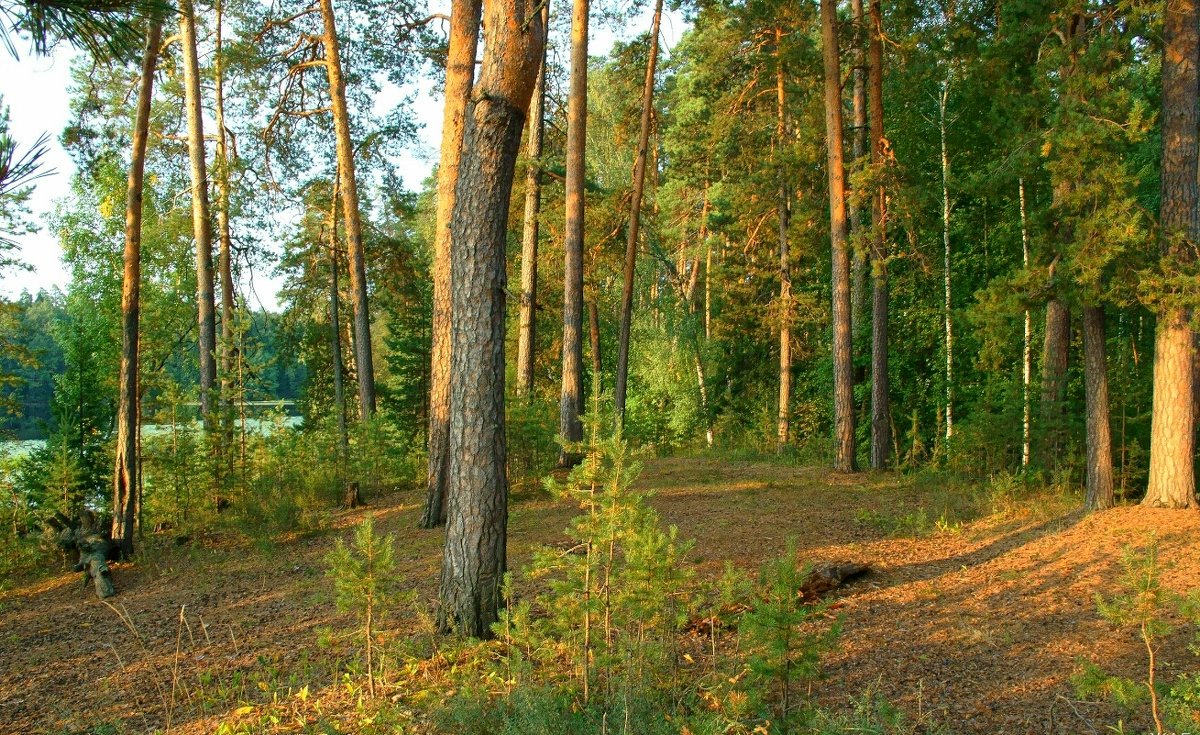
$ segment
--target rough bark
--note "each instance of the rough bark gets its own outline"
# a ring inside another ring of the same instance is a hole
[[[338,187],[334,181],[330,203],[328,255],[329,253],[330,339],[333,380],[335,417],[338,435],[338,452],[339,478],[343,485],[343,503],[349,506],[358,501],[358,491],[346,475],[349,455],[349,447],[344,382],[344,367],[341,334],[341,319],[337,213]]]
[[[779,167],[778,217],[780,294],[779,361],[778,383],[779,387],[777,425],[777,451],[782,452],[789,443],[790,433],[792,374],[791,335],[791,321],[792,303],[789,241],[788,236],[791,214],[791,197],[785,170],[781,160]],[[785,73],[782,54],[782,27],[775,26],[777,122],[775,145],[781,158],[787,140],[788,126],[786,107]],[[840,111],[840,89],[838,106]]]
[[[507,489],[504,424],[505,252],[509,199],[524,121],[543,51],[545,32],[538,9],[531,0],[496,0],[487,7],[486,25],[489,30],[480,79],[468,110],[451,228],[456,256],[453,263],[450,471],[446,543],[442,566],[438,628],[468,636],[487,637],[497,617],[506,562]]]
[[[887,466],[892,445],[888,364],[888,297],[886,232],[887,216],[887,200],[882,184],[874,196],[873,213],[875,236],[872,243],[872,341],[871,442],[871,468],[881,469]],[[880,0],[870,0],[869,82],[870,130],[873,164],[882,167],[886,165],[883,130],[882,83],[883,65],[882,36],[882,14]]]
[[[599,313],[596,300],[594,298],[588,302],[590,347],[593,377],[592,379],[598,393],[602,391],[602,357],[600,335]]]
[[[449,467],[451,332],[451,295],[452,241],[451,222],[462,147],[467,105],[472,89],[482,7],[481,0],[453,0],[445,83],[445,102],[439,170],[433,266],[433,303],[428,442],[427,497],[420,527],[432,528],[445,522]]]
[[[1042,355],[1040,410],[1043,427],[1041,441],[1043,457],[1041,461],[1051,464],[1062,447],[1062,421],[1065,400],[1070,339],[1070,312],[1060,299],[1052,298],[1046,305],[1045,325]]]
[[[642,95],[642,105],[638,145],[633,174],[629,222],[626,234],[626,246],[625,255],[614,396],[614,406],[618,422],[623,424],[627,390],[629,347],[638,238],[640,229],[640,214],[643,195],[653,106],[653,92],[659,44],[659,33],[661,20],[662,0],[656,0],[650,35],[650,47]]]
[[[826,138],[832,258],[832,307],[834,394],[835,469],[844,472],[856,471],[853,389],[853,367],[851,310],[850,258],[847,240],[847,213],[844,170],[840,64],[837,37],[836,3],[832,0],[822,0],[821,7],[824,74]]]
[[[1197,66],[1200,49],[1200,31],[1195,0],[1168,0],[1164,20],[1162,74],[1161,252],[1167,263],[1190,263],[1194,258],[1194,247],[1200,240],[1200,224],[1197,159],[1200,89]],[[1186,310],[1168,298],[1159,312],[1155,338],[1154,389],[1148,486],[1143,505],[1180,508],[1196,506],[1194,467],[1195,428],[1193,410],[1193,337]]]
[[[127,191],[122,299],[122,346],[119,383],[112,536],[122,555],[128,557],[134,553],[134,533],[138,518],[139,459],[138,422],[140,394],[139,379],[140,260],[143,207],[144,175],[154,77],[161,35],[161,20],[153,19],[148,24],[146,42],[141,69],[139,93],[134,123]]]
[[[212,239],[200,80],[200,73],[197,54],[195,18],[192,0],[181,0],[179,6],[184,77],[184,85],[191,181],[193,234],[196,254],[200,384],[200,408],[206,431],[211,434],[213,413],[212,396],[216,380],[216,357],[214,285]]]
[[[855,162],[854,171],[861,171],[867,159],[868,148],[867,94],[866,37],[866,23],[863,0],[851,0],[854,27],[854,57],[852,106],[853,121],[852,153]],[[856,340],[862,335],[868,263],[867,252],[863,242],[868,229],[869,211],[864,211],[860,199],[859,206],[850,207],[851,230],[858,244],[851,250],[851,325],[852,339]]]
[[[571,66],[568,104],[565,186],[564,289],[561,393],[560,404],[560,433],[567,442],[580,442],[583,436],[580,415],[583,406],[582,353],[584,212],[585,202],[588,36],[589,0],[574,0],[571,30]],[[578,459],[564,449],[559,458],[560,467],[572,464]]]
[[[536,342],[539,218],[541,206],[541,159],[543,151],[546,61],[544,52],[530,106],[528,132],[528,168],[526,176],[526,186],[521,263],[521,290],[517,366],[517,395],[528,396],[533,390]],[[549,0],[542,8],[542,24],[547,27],[549,16]]]
[[[322,40],[335,132],[335,143],[343,208],[343,217],[349,265],[348,269],[353,313],[354,353],[357,371],[360,412],[360,418],[364,423],[369,422],[376,409],[376,394],[366,272],[359,197],[356,180],[356,170],[340,51],[332,0],[319,0],[324,26]]]
[[[1099,306],[1084,306],[1083,311],[1084,366],[1085,371],[1087,459],[1085,507],[1090,511],[1113,507],[1114,493],[1110,417],[1106,356],[1106,337],[1104,309]]]

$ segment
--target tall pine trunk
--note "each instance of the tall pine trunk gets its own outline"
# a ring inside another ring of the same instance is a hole
[[[851,0],[854,27],[854,56],[852,108],[853,120],[852,154],[855,162],[854,172],[861,171],[868,151],[866,35],[863,0]],[[859,204],[850,208],[851,230],[858,244],[851,250],[851,326],[852,340],[857,340],[862,336],[868,259],[863,245],[864,231],[868,230],[868,213],[863,210],[861,197]]]
[[[130,557],[134,551],[134,534],[138,519],[139,497],[139,459],[138,422],[140,399],[139,384],[140,276],[144,175],[154,77],[161,34],[161,21],[155,18],[148,22],[145,48],[141,67],[140,86],[133,130],[130,167],[128,176],[122,297],[122,346],[119,383],[112,539],[118,544],[123,557]]]
[[[821,7],[824,78],[826,138],[832,258],[832,303],[835,457],[834,466],[837,471],[851,472],[856,470],[853,392],[853,370],[850,265],[847,238],[847,215],[843,145],[841,82],[836,5],[835,0],[821,0]]]
[[[583,382],[582,375],[583,263],[585,203],[588,39],[589,0],[574,0],[571,30],[571,64],[567,127],[565,187],[565,213],[562,364],[560,410],[560,433],[568,443],[581,441],[583,436],[580,415],[583,403]],[[559,458],[559,466],[572,465],[576,458],[564,449]]]
[[[438,628],[466,636],[487,637],[498,616],[506,564],[507,488],[504,423],[505,251],[510,193],[523,125],[543,52],[546,33],[534,0],[496,0],[488,4],[486,22],[488,33],[478,89],[468,108],[452,223],[454,245],[452,319],[455,326],[452,338],[450,468],[446,543],[442,566]]]
[[[787,145],[788,129],[786,102],[785,71],[783,61],[782,43],[783,33],[780,25],[774,28],[776,63],[776,96],[777,106],[776,147],[779,184],[777,209],[778,213],[779,263],[780,291],[779,312],[780,316],[779,343],[777,438],[777,451],[782,452],[788,446],[790,435],[792,376],[791,331],[792,304],[790,262],[789,233],[791,215],[791,197],[784,160],[784,150]],[[840,111],[840,90],[838,107]]]
[[[950,77],[948,73],[939,96],[939,127],[941,150],[942,202],[944,293],[945,385],[945,431],[946,451],[948,457],[953,433],[953,397],[954,393],[953,370],[952,276],[951,259],[951,205],[949,191],[950,161],[947,140],[947,108],[950,85]]]
[[[213,427],[212,396],[216,380],[216,365],[215,312],[212,237],[204,136],[199,64],[197,55],[195,18],[192,0],[181,0],[179,6],[183,58],[185,103],[187,120],[191,183],[193,235],[195,241],[199,335],[200,409],[206,432],[211,439]]]
[[[324,27],[322,39],[325,55],[325,66],[328,77],[335,133],[335,139],[349,266],[349,276],[353,313],[354,353],[358,379],[360,418],[363,423],[369,422],[376,410],[376,398],[364,247],[363,243],[360,204],[356,180],[356,169],[337,30],[332,0],[319,0]],[[357,505],[357,497],[350,505]]]
[[[523,226],[523,237],[521,261],[521,290],[517,366],[517,395],[528,396],[533,390],[536,342],[539,218],[541,206],[541,159],[543,150],[546,64],[544,52],[530,106],[528,130],[528,168],[526,176],[526,193]],[[542,7],[542,23],[548,27],[549,0]]]
[[[218,260],[218,276],[221,290],[220,393],[220,406],[222,470],[227,482],[233,471],[233,412],[232,407],[235,371],[234,366],[237,356],[234,316],[235,307],[232,268],[232,243],[230,219],[231,186],[230,169],[232,163],[228,143],[224,109],[223,2],[218,0],[215,4],[214,95],[214,115],[216,127],[216,157],[215,164],[218,196],[217,217],[219,245]]]
[[[1041,443],[1043,456],[1041,462],[1047,466],[1052,466],[1064,442],[1063,419],[1071,336],[1070,312],[1061,300],[1056,297],[1049,300],[1046,306],[1044,340],[1042,353],[1040,411],[1043,426]]]
[[[1026,307],[1024,314],[1022,369],[1022,392],[1023,410],[1022,439],[1022,467],[1029,467],[1031,451],[1031,389],[1032,367],[1032,323],[1030,310]],[[1022,243],[1022,263],[1027,270],[1030,263],[1030,243],[1027,219],[1026,201],[1024,179],[1019,178],[1019,208]]]
[[[881,469],[887,466],[892,446],[888,362],[888,294],[886,228],[887,224],[887,201],[884,189],[880,184],[874,197],[873,214],[875,234],[872,244],[872,331],[871,452],[871,468]],[[882,34],[882,13],[880,0],[870,0],[869,84],[872,161],[881,171],[886,166],[883,131],[882,83],[883,66]]]
[[[329,296],[331,363],[333,374],[334,406],[338,437],[338,468],[339,480],[343,486],[343,496],[345,500],[350,500],[358,494],[350,485],[347,470],[349,448],[344,381],[344,371],[341,335],[340,294],[338,263],[337,207],[338,189],[336,181],[332,183],[329,222],[330,227],[328,248],[329,260]]]
[[[432,528],[445,522],[449,464],[450,406],[452,240],[451,219],[455,203],[455,191],[460,163],[467,105],[472,89],[482,7],[481,0],[454,0],[452,4],[450,32],[445,81],[445,102],[439,170],[433,268],[433,303],[428,441],[427,497],[420,527]]]
[[[1197,154],[1200,95],[1197,67],[1200,50],[1200,32],[1195,0],[1168,0],[1164,19],[1162,73],[1161,254],[1184,265],[1194,261],[1193,249],[1200,240],[1200,214],[1198,210]],[[1168,299],[1158,315],[1155,343],[1153,406],[1148,486],[1143,505],[1180,508],[1196,506],[1194,467],[1193,362],[1193,337],[1186,309]]]
[[[623,424],[628,382],[628,364],[637,250],[640,227],[640,216],[644,187],[653,105],[653,92],[658,52],[662,5],[662,0],[656,0],[650,35],[650,48],[644,81],[638,146],[633,175],[629,222],[626,234],[626,242],[615,383],[614,404],[618,422]]]
[[[1114,505],[1114,491],[1110,418],[1106,356],[1106,337],[1104,309],[1100,306],[1084,306],[1083,312],[1084,368],[1085,373],[1087,458],[1085,507],[1089,510],[1107,509]]]

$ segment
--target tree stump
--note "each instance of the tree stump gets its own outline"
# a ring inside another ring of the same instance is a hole
[[[97,597],[103,599],[115,595],[115,589],[112,582],[111,575],[107,562],[113,542],[98,536],[85,536],[80,539],[77,544],[80,554],[79,562],[72,568],[78,572],[83,572],[83,583],[85,587],[90,580],[93,584]]]

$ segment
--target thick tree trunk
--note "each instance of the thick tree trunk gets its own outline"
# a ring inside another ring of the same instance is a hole
[[[1086,405],[1087,462],[1085,507],[1090,511],[1113,507],[1114,493],[1110,418],[1106,356],[1106,338],[1104,309],[1099,306],[1084,306],[1083,311],[1084,363],[1085,377]]]
[[[138,521],[139,455],[138,435],[139,379],[140,255],[143,206],[144,175],[154,77],[161,35],[161,21],[153,18],[148,24],[146,41],[141,70],[139,96],[135,115],[127,189],[122,305],[122,341],[117,418],[117,434],[112,541],[119,545],[121,556],[128,557],[134,553],[134,532]]]
[[[584,214],[585,204],[587,88],[589,0],[574,0],[571,31],[571,66],[568,105],[565,186],[564,294],[563,310],[562,379],[560,406],[560,433],[567,442],[580,442],[583,436],[580,416],[583,401],[582,354]],[[574,464],[577,458],[565,450],[560,454],[559,466]]]
[[[364,247],[363,243],[360,206],[356,179],[354,154],[338,38],[332,0],[319,0],[324,27],[322,39],[335,131],[335,138],[349,266],[349,275],[353,312],[354,350],[359,392],[360,418],[364,423],[369,422],[377,408]]]
[[[888,364],[888,299],[886,231],[887,219],[887,200],[882,184],[876,192],[873,210],[875,235],[872,245],[872,380],[871,403],[872,413],[871,468],[881,469],[887,466],[892,445]],[[880,0],[870,0],[869,85],[872,162],[880,168],[886,166],[883,131],[882,83],[883,63],[882,38],[882,14]]]
[[[530,0],[495,0],[487,8],[488,35],[478,87],[468,110],[452,226],[456,256],[453,260],[453,320],[450,471],[446,543],[442,566],[438,628],[467,636],[486,637],[497,619],[506,564],[507,487],[504,425],[505,253],[509,200],[523,124],[543,53],[545,31],[536,5]]]
[[[1062,448],[1063,434],[1062,422],[1066,391],[1071,326],[1069,311],[1059,298],[1052,298],[1046,305],[1045,329],[1041,371],[1041,406],[1043,461],[1049,466]]]
[[[536,342],[539,218],[541,206],[541,160],[543,147],[546,62],[544,53],[538,75],[537,82],[530,105],[528,132],[528,168],[526,176],[526,193],[523,226],[523,238],[521,262],[521,290],[517,366],[517,395],[528,396],[533,390]],[[542,9],[543,26],[548,26],[549,4],[547,0]]]
[[[467,105],[473,84],[482,5],[480,0],[453,0],[445,83],[445,104],[438,181],[437,207],[433,265],[433,303],[428,442],[427,498],[420,526],[431,529],[445,522],[449,467],[451,332],[451,289],[452,247],[451,218],[454,208]]]
[[[1162,87],[1161,244],[1162,256],[1186,263],[1194,261],[1194,248],[1200,240],[1200,215],[1198,207],[1197,157],[1200,92],[1197,65],[1200,52],[1200,31],[1195,0],[1167,0],[1163,34]],[[1186,310],[1169,300],[1158,316],[1155,345],[1153,406],[1148,486],[1143,505],[1180,508],[1196,506],[1194,463],[1195,428],[1193,410],[1193,337]]]
[[[216,380],[216,364],[215,313],[212,240],[200,81],[200,73],[197,54],[194,8],[192,0],[181,0],[179,6],[184,74],[184,86],[191,178],[193,234],[196,250],[197,290],[199,334],[200,408],[206,431],[212,437],[213,415],[212,395]]]
[[[792,378],[791,332],[792,305],[789,240],[788,236],[791,214],[791,198],[783,157],[788,135],[785,78],[782,47],[783,32],[781,26],[776,26],[775,31],[777,120],[775,144],[778,158],[779,196],[777,205],[778,221],[780,296],[779,359],[778,382],[777,451],[782,452],[789,445],[790,433]],[[840,90],[838,106],[840,116]]]
[[[847,210],[845,192],[840,62],[837,41],[836,0],[821,0],[821,7],[824,74],[826,138],[832,257],[832,305],[835,457],[834,466],[837,471],[852,472],[857,469],[855,446],[853,394],[853,370],[850,259],[847,237]]]
[[[640,214],[643,195],[653,106],[653,92],[658,52],[662,4],[662,0],[656,0],[651,29],[650,48],[643,88],[642,105],[638,145],[634,168],[629,222],[627,231],[623,278],[621,313],[619,327],[614,399],[614,405],[618,423],[623,423],[627,392],[629,348],[638,239],[640,227]]]
[[[853,120],[852,152],[855,172],[862,171],[868,152],[866,31],[866,23],[863,0],[852,0],[852,14],[854,25],[854,43],[853,96],[852,100]],[[864,336],[862,326],[864,314],[868,259],[866,249],[863,245],[869,221],[869,212],[864,210],[861,204],[850,208],[851,231],[858,244],[851,248],[851,326],[852,340],[857,340]]]

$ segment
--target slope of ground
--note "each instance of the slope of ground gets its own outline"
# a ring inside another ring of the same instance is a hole
[[[1183,592],[1200,584],[1200,561],[1188,545],[1200,529],[1198,513],[1124,508],[1089,517],[1076,513],[1014,513],[946,528],[929,536],[899,539],[886,532],[894,519],[938,517],[938,494],[911,480],[887,475],[840,477],[819,469],[696,458],[649,461],[639,484],[655,492],[653,503],[683,537],[698,540],[691,558],[704,574],[718,575],[727,561],[749,570],[783,551],[790,536],[809,561],[853,559],[871,564],[872,575],[842,590],[836,606],[844,621],[841,645],[827,657],[827,678],[813,690],[817,700],[834,706],[872,687],[911,713],[926,712],[958,733],[1080,733],[1118,719],[1107,706],[1073,702],[1068,678],[1085,658],[1111,671],[1136,677],[1145,656],[1133,634],[1114,630],[1097,616],[1094,594],[1115,592],[1122,545],[1142,546],[1156,533],[1167,587]],[[68,572],[0,594],[0,733],[211,732],[243,702],[339,689],[344,707],[354,710],[358,685],[340,675],[337,655],[317,645],[322,630],[344,631],[349,623],[331,609],[323,555],[365,511],[339,514],[331,531],[256,549],[213,538],[190,547],[154,546],[135,564],[114,566],[119,595],[106,606]],[[415,610],[428,609],[435,597],[442,532],[416,529],[420,498],[413,492],[378,499],[370,509],[382,530],[396,532],[400,573],[416,595]],[[510,558],[515,568],[524,564],[533,545],[558,541],[574,509],[543,499],[523,499],[512,509]],[[1165,672],[1200,668],[1182,631],[1167,640],[1160,657]],[[418,615],[406,614],[393,621],[394,635],[422,626]],[[272,731],[306,732],[304,722],[279,718]]]

